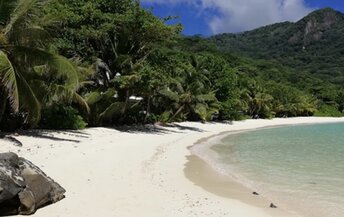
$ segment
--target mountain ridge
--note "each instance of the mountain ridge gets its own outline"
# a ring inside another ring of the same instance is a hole
[[[214,43],[220,51],[246,56],[255,59],[276,60],[282,64],[293,68],[297,70],[307,71],[317,77],[339,85],[343,86],[344,78],[344,14],[330,8],[325,8],[312,12],[303,18],[296,22],[285,22],[273,24],[248,31],[240,33],[227,33],[213,36],[208,39]]]

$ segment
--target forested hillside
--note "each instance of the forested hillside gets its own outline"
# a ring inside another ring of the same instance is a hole
[[[344,75],[344,41],[342,40],[344,36],[344,14],[330,8],[326,8],[313,12],[296,23],[287,22],[274,24],[246,32],[235,34],[223,34],[214,36],[209,39],[221,52],[247,57],[263,62],[269,61],[271,65],[283,65],[288,72],[280,74],[281,70],[276,69],[275,73],[265,71],[259,75],[267,78],[272,76],[273,80],[279,80],[284,78],[283,82],[287,81],[291,85],[311,94],[321,101],[323,109],[328,111],[335,107],[341,112],[343,108],[342,101],[343,101]]]
[[[236,34],[224,34],[215,36],[211,38],[222,51],[231,52],[243,55],[247,55],[254,58],[269,60],[277,60],[283,64],[299,70],[310,72],[316,77],[329,81],[336,84],[342,84],[344,80],[344,41],[342,40],[344,35],[344,14],[328,8],[315,11],[299,21],[295,23],[286,22],[263,27],[252,31]]]
[[[0,130],[10,130],[30,128],[79,129],[88,126],[110,126],[122,124],[152,123],[157,122],[230,120],[254,117],[266,118],[296,116],[324,115],[341,116],[344,106],[344,92],[339,88],[340,82],[331,81],[342,78],[341,66],[337,65],[338,74],[334,73],[334,63],[340,60],[340,47],[328,54],[326,50],[319,51],[317,42],[325,40],[328,49],[336,47],[342,42],[333,34],[328,33],[335,26],[338,32],[343,16],[329,9],[314,13],[296,25],[300,25],[314,19],[326,20],[325,24],[312,26],[311,30],[321,32],[320,37],[302,37],[300,32],[288,30],[289,38],[286,34],[287,28],[296,28],[294,24],[288,23],[278,24],[242,34],[216,36],[210,40],[197,37],[184,37],[180,34],[182,26],[165,24],[170,18],[160,19],[141,7],[139,1],[127,0],[82,0],[78,1],[70,0],[3,0],[0,8]],[[315,60],[321,57],[332,58],[331,67],[317,67],[315,72],[311,70],[313,64],[326,64]],[[321,77],[324,69],[332,71],[331,79]],[[333,41],[329,43],[327,34],[333,35]],[[292,58],[300,62],[289,62],[288,58]],[[309,62],[303,60],[304,56],[310,57]],[[305,55],[311,52],[315,55]],[[219,45],[225,49],[218,49]]]

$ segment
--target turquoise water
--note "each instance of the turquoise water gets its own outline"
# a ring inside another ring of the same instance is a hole
[[[265,129],[227,136],[222,142],[211,147],[211,151],[215,151],[216,155],[216,159],[212,159],[224,172],[234,176],[249,187],[259,192],[263,196],[268,198],[281,207],[293,210],[302,216],[313,217],[344,217],[344,124],[327,124],[294,126]]]

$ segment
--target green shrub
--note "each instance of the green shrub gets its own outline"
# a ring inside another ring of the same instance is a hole
[[[329,105],[323,104],[325,105],[321,105],[318,109],[319,110],[315,112],[315,116],[324,117],[339,117],[343,116],[343,113],[340,112],[337,108],[337,107]]]
[[[54,104],[48,108],[44,110],[43,109],[41,121],[39,125],[41,128],[50,129],[70,129],[75,130],[80,129],[84,129],[87,125],[79,114],[77,110],[70,106],[65,105],[61,104]]]

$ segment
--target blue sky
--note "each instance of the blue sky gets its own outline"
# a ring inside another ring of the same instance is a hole
[[[238,32],[253,29],[261,26],[284,21],[297,21],[312,11],[320,8],[331,7],[337,10],[344,12],[344,0],[141,0],[143,7],[153,10],[154,14],[160,17],[175,16],[180,17],[173,22],[181,22],[184,27],[183,34],[188,35],[193,35],[198,34],[206,36],[219,33],[228,32]]]

